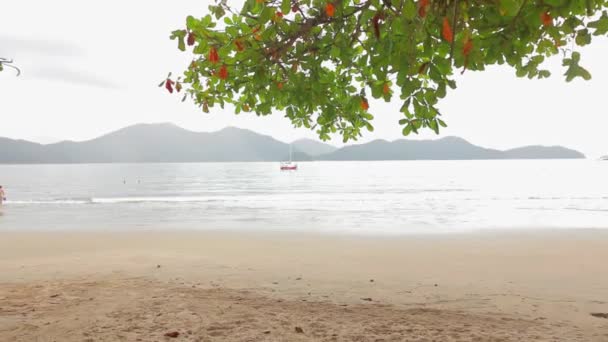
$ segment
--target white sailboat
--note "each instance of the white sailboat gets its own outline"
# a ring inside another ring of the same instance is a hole
[[[280,166],[280,170],[285,171],[293,170],[297,170],[297,163],[293,162],[292,159],[292,146],[290,143],[289,148],[289,161],[287,162],[281,162]]]

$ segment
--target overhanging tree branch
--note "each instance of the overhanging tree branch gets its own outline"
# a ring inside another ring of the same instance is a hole
[[[511,66],[519,77],[546,78],[551,74],[540,67],[546,58],[563,52],[567,81],[577,78],[590,79],[590,73],[579,65],[580,55],[569,44],[588,45],[595,36],[608,35],[608,3],[604,0],[575,0],[560,2],[520,0],[515,1],[468,0],[247,0],[241,11],[229,10],[226,0],[220,0],[220,6],[210,6],[212,14],[201,18],[187,17],[186,28],[173,32],[172,39],[177,39],[180,50],[185,51],[186,35],[198,62],[184,71],[183,80],[187,92],[195,103],[205,110],[216,105],[233,104],[237,113],[242,111],[265,115],[281,110],[296,126],[315,127],[321,139],[328,139],[330,133],[340,133],[346,140],[359,138],[362,129],[372,130],[373,115],[369,111],[368,96],[388,102],[397,99],[404,117],[399,121],[405,135],[425,127],[437,132],[446,124],[440,117],[438,103],[448,90],[457,87],[452,75],[459,70],[481,71],[494,64]],[[191,42],[189,34],[195,34],[196,40]],[[221,21],[221,28],[217,29],[216,24]]]
[[[21,70],[17,67],[13,65],[12,66],[13,61],[12,59],[8,59],[1,57],[0,58],[0,71],[3,71],[4,67],[8,67],[13,69],[16,70],[17,74],[17,76],[20,76],[21,72]]]

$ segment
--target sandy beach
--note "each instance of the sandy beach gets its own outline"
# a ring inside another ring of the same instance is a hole
[[[608,308],[608,232],[597,230],[565,230],[509,233],[494,232],[431,236],[365,237],[275,233],[167,232],[87,233],[54,232],[0,233],[0,341],[419,341],[608,341]]]

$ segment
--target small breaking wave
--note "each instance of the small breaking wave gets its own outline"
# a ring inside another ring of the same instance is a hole
[[[205,197],[201,196],[181,196],[176,197],[125,197],[103,198],[92,198],[90,203],[99,204],[105,204],[128,203],[146,203],[150,202],[163,203],[174,203],[197,202],[213,202],[218,201],[218,198]]]
[[[75,199],[50,199],[46,200],[8,200],[3,203],[8,204],[29,205],[44,204],[88,204],[92,203],[91,199],[81,199],[83,200]]]
[[[53,199],[31,200],[7,200],[4,204],[31,205],[62,205],[60,204],[71,205],[98,204],[110,204],[133,203],[174,203],[197,202],[214,202],[220,200],[216,198],[197,196],[183,196],[181,197],[101,197],[97,198],[97,197],[78,199]]]

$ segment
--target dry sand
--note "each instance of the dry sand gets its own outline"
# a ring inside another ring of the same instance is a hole
[[[378,238],[310,235],[199,232],[95,233],[0,233],[0,341],[373,341],[608,341],[608,318],[594,317],[590,313],[608,313],[608,233],[600,231],[570,231],[556,232],[496,233]],[[180,333],[175,339],[164,335],[172,332]]]

